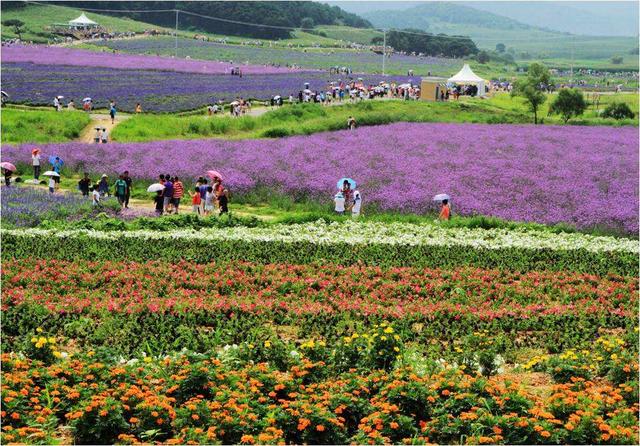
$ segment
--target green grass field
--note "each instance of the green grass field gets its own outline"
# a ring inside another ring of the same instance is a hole
[[[51,110],[37,109],[3,108],[1,126],[1,143],[17,143],[32,142],[41,143],[70,141],[78,137],[84,127],[89,124],[90,118],[86,113],[79,111],[66,111],[58,112]]]
[[[2,9],[2,21],[13,19],[19,19],[25,23],[22,40],[42,43],[51,40],[54,36],[50,33],[49,28],[53,23],[66,23],[70,20],[77,18],[83,11],[79,9],[56,5],[40,5],[30,4],[20,8]],[[123,32],[141,32],[148,29],[163,29],[162,27],[124,18],[119,18],[88,12],[87,16],[110,31]],[[2,25],[1,30],[1,36],[3,40],[17,37],[13,28]]]
[[[507,94],[500,94],[488,99],[463,98],[458,102],[436,103],[417,101],[383,100],[329,107],[312,104],[287,106],[256,117],[248,116],[237,118],[222,116],[197,116],[146,115],[134,116],[116,127],[112,133],[113,139],[119,141],[149,141],[155,139],[192,139],[206,137],[219,137],[227,139],[278,137],[344,129],[348,116],[353,115],[361,126],[386,124],[394,122],[459,122],[482,123],[529,123],[533,120],[522,98],[512,98]],[[594,125],[638,125],[638,119],[617,121],[598,117],[595,109],[591,106],[584,115],[569,122],[571,124]],[[601,95],[600,111],[611,101],[625,101],[638,114],[638,94],[621,94],[617,95]],[[542,108],[539,115],[548,124],[563,124],[558,116],[547,117],[549,99]]]

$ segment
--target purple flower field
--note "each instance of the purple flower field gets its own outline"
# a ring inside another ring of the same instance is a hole
[[[95,67],[140,70],[155,70],[205,74],[229,74],[234,65],[229,63],[209,60],[178,59],[170,57],[124,54],[115,54],[111,52],[102,52],[62,47],[32,46],[12,45],[14,46],[3,46],[1,58],[2,64],[9,63],[28,63],[52,65]],[[263,74],[286,73],[298,71],[290,68],[261,65],[240,65],[244,74]]]
[[[42,147],[45,155],[58,154],[64,158],[68,167],[110,174],[128,169],[136,177],[150,180],[160,173],[171,172],[186,178],[194,178],[209,169],[217,169],[225,175],[227,183],[236,194],[264,185],[295,197],[308,196],[331,203],[337,177],[348,176],[357,179],[365,207],[375,202],[381,209],[420,213],[433,209],[432,196],[439,193],[451,194],[453,212],[462,215],[489,215],[511,220],[551,224],[565,222],[584,229],[598,227],[634,233],[638,231],[638,128],[561,126],[454,124],[415,124],[401,123],[389,125],[273,140],[224,141],[219,139],[117,144],[96,147],[80,144],[54,144]],[[4,148],[3,159],[13,162],[28,163],[32,145]]]
[[[293,64],[307,68],[327,70],[333,66],[348,66],[355,72],[368,73],[381,72],[381,56],[371,51],[365,50],[361,51],[326,49],[320,49],[305,51],[294,49],[235,45],[189,39],[178,39],[179,54],[182,58],[188,56],[197,59],[233,61],[235,63],[244,63],[285,66]],[[462,67],[462,60],[439,57],[423,57],[395,54],[386,61],[386,70],[390,73],[405,73],[410,69],[415,70],[416,74],[426,75],[428,71],[441,75],[452,76]],[[95,45],[133,54],[173,55],[175,50],[175,42],[173,38],[162,36],[142,39],[116,40],[95,43]]]
[[[346,80],[345,76],[331,75],[325,72],[293,72],[282,74],[255,74],[241,77],[226,75],[187,73],[172,71],[134,70],[120,70],[109,68],[21,63],[2,63],[2,88],[10,94],[10,102],[37,105],[52,105],[54,95],[64,95],[66,100],[74,99],[80,107],[80,100],[87,96],[93,98],[95,107],[102,108],[107,106],[110,99],[115,99],[120,110],[133,111],[137,102],[141,102],[144,110],[150,111],[167,112],[195,109],[210,104],[215,100],[232,100],[239,96],[254,99],[267,99],[277,94],[287,97],[304,88],[304,83],[309,82],[312,89],[324,89],[329,81]],[[376,84],[382,79],[403,83],[410,79],[405,76],[388,76],[362,75],[364,82]],[[412,77],[415,82],[421,81],[418,77]]]

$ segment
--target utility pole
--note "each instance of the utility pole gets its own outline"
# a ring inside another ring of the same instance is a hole
[[[385,75],[385,68],[386,48],[386,29],[383,29],[383,43],[382,62],[382,75]]]
[[[179,11],[177,8],[175,11],[175,56],[177,59],[178,55],[178,17]]]

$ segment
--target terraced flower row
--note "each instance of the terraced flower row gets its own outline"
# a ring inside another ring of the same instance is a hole
[[[136,103],[141,103],[145,111],[168,112],[190,110],[209,105],[218,100],[230,101],[238,98],[266,100],[278,94],[286,98],[290,95],[296,96],[308,81],[311,89],[323,91],[329,82],[336,82],[342,77],[322,72],[257,73],[241,77],[224,74],[206,74],[179,70],[161,71],[162,65],[150,69],[138,68],[123,69],[103,67],[34,64],[30,62],[2,62],[3,87],[10,95],[11,102],[35,105],[52,105],[52,95],[60,94],[79,103],[80,99],[90,95],[96,108],[106,108],[111,100],[116,100],[118,108],[125,111],[134,111]],[[407,77],[362,75],[365,84],[376,84],[380,81],[407,83]]]
[[[364,373],[353,370],[326,377],[324,363],[304,359],[281,372],[266,363],[229,367],[216,356],[178,356],[116,364],[100,361],[83,354],[77,359],[57,360],[50,365],[4,353],[2,357],[2,442],[51,443],[56,440],[66,443],[130,444],[156,442],[167,444],[201,443],[214,444],[355,444],[496,443],[517,444],[610,443],[633,444],[638,439],[637,390],[630,383],[592,382],[578,377],[564,384],[551,385],[543,397],[510,378],[486,378],[453,368],[445,368],[429,373],[417,373],[411,368],[400,368],[390,372],[379,370]],[[62,439],[59,427],[66,423],[70,428]]]
[[[596,228],[631,234],[638,232],[638,133],[636,128],[613,128],[570,126],[530,126],[465,124],[418,124],[400,123],[388,125],[270,140],[250,140],[232,141],[214,140],[166,141],[114,144],[100,148],[76,143],[47,145],[41,148],[45,154],[63,156],[68,169],[113,175],[128,169],[134,177],[152,181],[162,172],[174,172],[182,178],[196,178],[209,167],[224,173],[227,183],[238,195],[265,186],[271,193],[282,193],[294,198],[308,198],[330,202],[337,177],[350,176],[357,180],[363,199],[364,212],[371,208],[423,214],[433,209],[432,196],[441,193],[452,195],[453,214],[494,216],[509,220],[551,224],[564,223],[586,229]],[[29,164],[32,145],[3,147],[3,158],[15,163]],[[203,160],[212,160],[210,166],[203,165]]]
[[[276,225],[265,227],[206,228],[201,230],[101,232],[81,229],[64,231],[33,229],[1,231],[5,258],[54,258],[70,260],[120,260],[124,257],[129,260],[186,259],[199,263],[215,260],[244,260],[265,263],[298,263],[329,262],[347,264],[358,262],[371,265],[438,267],[454,267],[466,265],[522,271],[549,269],[608,274],[637,275],[638,243],[633,240],[541,231],[494,229],[443,228],[437,225],[423,224],[365,222],[326,223],[320,220],[316,223],[293,225]]]
[[[54,65],[75,66],[97,68],[108,68],[142,70],[155,70],[205,74],[225,74],[230,75],[232,67],[239,65],[226,62],[207,60],[199,60],[149,55],[117,54],[111,51],[107,52],[91,51],[82,49],[36,45],[11,45],[3,47],[1,59],[3,64],[10,63],[28,63],[40,65]],[[269,74],[295,72],[300,70],[269,65],[256,65],[242,64],[242,69],[245,74]]]
[[[606,318],[635,318],[638,302],[638,281],[636,277],[606,276],[557,272],[538,272],[520,273],[472,268],[461,268],[450,270],[415,268],[390,268],[357,266],[269,264],[265,265],[239,261],[198,264],[182,261],[176,263],[158,262],[75,262],[48,260],[36,260],[27,264],[22,259],[3,262],[3,310],[25,304],[41,305],[54,313],[71,313],[98,314],[104,311],[130,314],[140,312],[180,314],[186,312],[281,314],[293,320],[301,315],[350,314],[358,318],[377,317],[398,319],[431,320],[441,317],[488,320],[507,318],[537,319],[560,316],[600,315]]]

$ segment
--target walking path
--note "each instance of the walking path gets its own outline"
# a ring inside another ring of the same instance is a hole
[[[96,133],[95,127],[106,128],[108,133],[109,139],[112,131],[115,126],[129,118],[132,115],[118,113],[116,114],[115,123],[112,124],[110,116],[107,114],[102,114],[90,113],[91,121],[83,130],[77,140],[79,142],[93,144]]]

